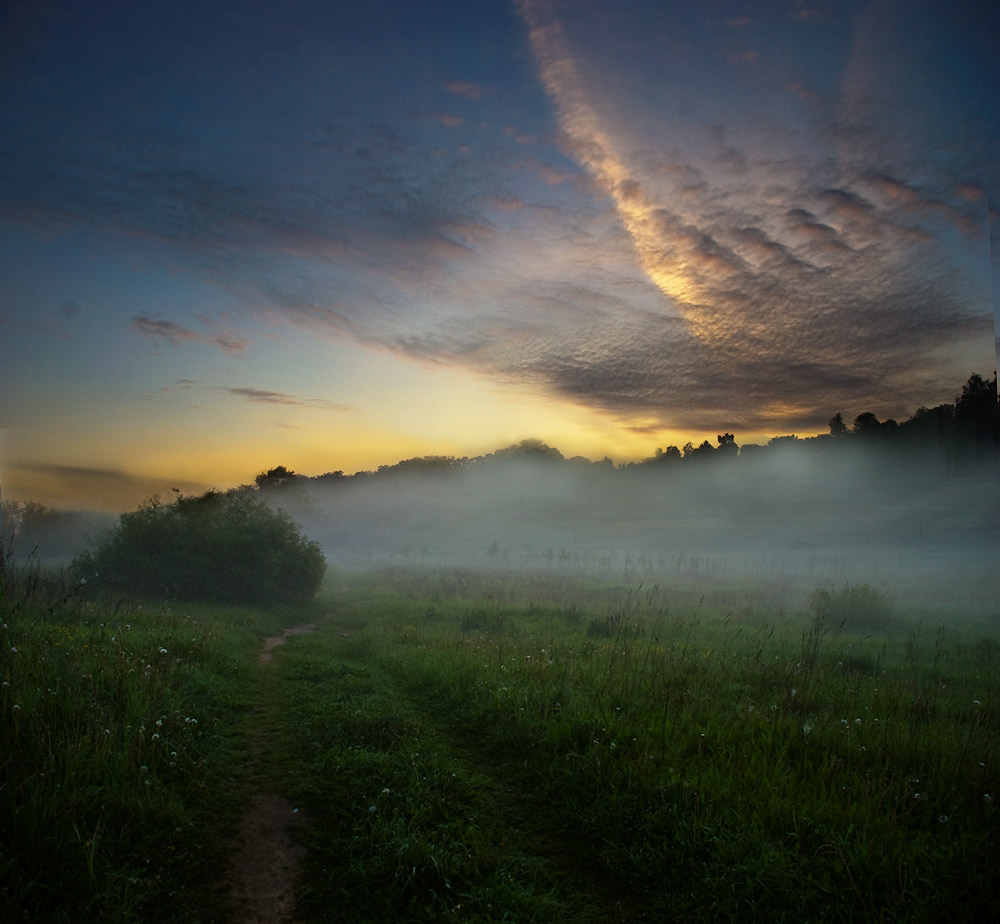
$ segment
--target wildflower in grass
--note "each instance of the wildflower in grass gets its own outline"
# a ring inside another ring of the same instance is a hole
[[[811,723],[807,719],[807,721],[803,723],[802,730],[803,736],[806,737],[811,731],[813,727]]]
[[[940,814],[938,820],[940,824],[945,824],[949,821],[949,816],[944,814]]]
[[[985,803],[989,803],[992,801],[992,797],[990,793],[984,793],[983,796],[983,800]]]
[[[168,654],[168,653],[167,649],[161,647],[158,652],[162,655]]]
[[[368,810],[369,814],[375,814],[377,813],[377,809],[375,805],[371,805]]]

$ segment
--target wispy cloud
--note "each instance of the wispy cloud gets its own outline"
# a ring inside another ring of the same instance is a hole
[[[138,498],[156,495],[171,496],[170,492],[175,489],[183,493],[199,493],[205,490],[206,485],[182,479],[141,476],[119,468],[48,463],[29,460],[8,463],[8,467],[22,473],[21,477],[35,488],[41,489],[55,498],[74,500],[88,496],[98,498],[112,510],[118,511],[133,506]]]
[[[520,0],[518,6],[544,95],[519,76],[500,90],[469,78],[462,66],[435,67],[424,83],[409,69],[379,71],[370,88],[357,85],[363,51],[337,44],[343,65],[328,69],[329,49],[310,63],[307,75],[271,81],[273,58],[252,86],[230,97],[225,80],[207,81],[198,118],[159,118],[155,94],[140,95],[153,111],[112,111],[96,96],[12,137],[0,166],[0,214],[11,221],[52,230],[82,227],[141,248],[145,257],[222,290],[248,314],[427,362],[460,365],[636,421],[688,427],[822,426],[832,411],[868,403],[941,399],[968,372],[969,342],[990,336],[989,284],[961,244],[988,240],[986,215],[999,202],[994,120],[982,121],[976,137],[973,102],[927,131],[898,131],[897,114],[923,111],[890,95],[876,106],[865,93],[906,92],[906,81],[864,81],[868,43],[850,35],[854,16],[799,1],[746,16],[736,6],[707,23],[703,9],[679,2],[644,8],[562,0]],[[132,330],[160,346],[209,345],[237,355],[250,345],[222,319],[182,323],[146,313],[132,319]],[[226,389],[247,402],[343,410],[340,404],[262,389]],[[213,50],[200,65],[193,49],[192,82],[217,68]],[[324,104],[286,88],[319,85]],[[266,106],[285,114],[271,122],[259,121]],[[215,127],[201,139],[202,120]]]
[[[444,84],[448,92],[470,100],[480,99],[483,95],[484,91],[483,87],[479,84],[467,81],[451,81]]]
[[[251,402],[311,408],[334,411],[349,411],[354,409],[350,406],[333,402],[326,399],[305,397],[279,392],[248,387],[221,387],[217,390],[223,391]]]
[[[172,321],[162,319],[158,320],[143,316],[135,316],[130,323],[131,328],[154,342],[162,341],[173,347],[188,343],[203,343],[216,346],[230,354],[239,354],[249,346],[250,340],[229,334],[203,335]]]

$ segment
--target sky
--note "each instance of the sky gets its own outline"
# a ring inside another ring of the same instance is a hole
[[[995,307],[1000,289],[1000,7],[990,0],[776,0],[772,2],[605,0],[240,0],[151,2],[16,0],[0,5],[0,478],[4,496],[81,509],[127,510],[152,493],[234,487],[279,464],[305,474],[366,470],[419,455],[477,456],[526,438],[540,438],[568,455],[623,462],[730,431],[740,443],[824,432],[833,414],[907,418],[919,407],[953,401],[970,374],[996,370]]]

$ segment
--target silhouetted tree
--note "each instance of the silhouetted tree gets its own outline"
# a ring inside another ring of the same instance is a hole
[[[675,445],[672,444],[663,449],[657,447],[653,458],[645,460],[645,463],[659,465],[673,463],[681,461],[683,457],[680,449]]]
[[[520,459],[525,460],[552,462],[559,462],[564,461],[564,457],[560,451],[535,438],[529,438],[495,452],[489,457],[496,461]]]
[[[991,381],[986,381],[980,374],[972,374],[955,403],[954,423],[955,437],[961,452],[979,457],[991,450],[1000,449],[1000,429],[998,425],[997,380],[995,374]]]
[[[866,439],[875,439],[882,435],[882,425],[877,416],[871,412],[864,412],[856,417],[853,423],[852,431],[853,435]]]
[[[284,466],[277,466],[265,472],[258,474],[255,479],[255,483],[259,489],[265,490],[285,487],[295,483],[299,477],[294,471],[291,471]]]
[[[715,448],[708,440],[704,440],[697,448],[690,442],[684,445],[684,456],[685,460],[693,460],[697,462],[704,462],[710,460],[716,452]]]
[[[842,415],[839,411],[834,417],[830,419],[829,424],[830,436],[837,438],[841,438],[847,436],[849,432],[848,428],[843,419]]]
[[[739,452],[739,448],[736,442],[734,434],[729,433],[717,435],[719,458],[735,458]]]

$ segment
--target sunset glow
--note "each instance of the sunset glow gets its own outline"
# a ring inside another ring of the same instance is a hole
[[[0,34],[0,364],[0,475],[4,496],[88,509],[123,510],[153,493],[234,486],[279,463],[305,474],[367,470],[416,456],[474,457],[533,436],[570,455],[623,462],[653,455],[655,449],[734,433],[739,444],[824,432],[833,413],[907,417],[920,406],[952,401],[969,374],[995,371],[1000,191],[997,8],[985,2],[912,4],[891,0],[813,6],[794,0],[761,5],[531,0],[496,3],[174,4],[159,11],[132,4],[26,4],[12,9]]]

